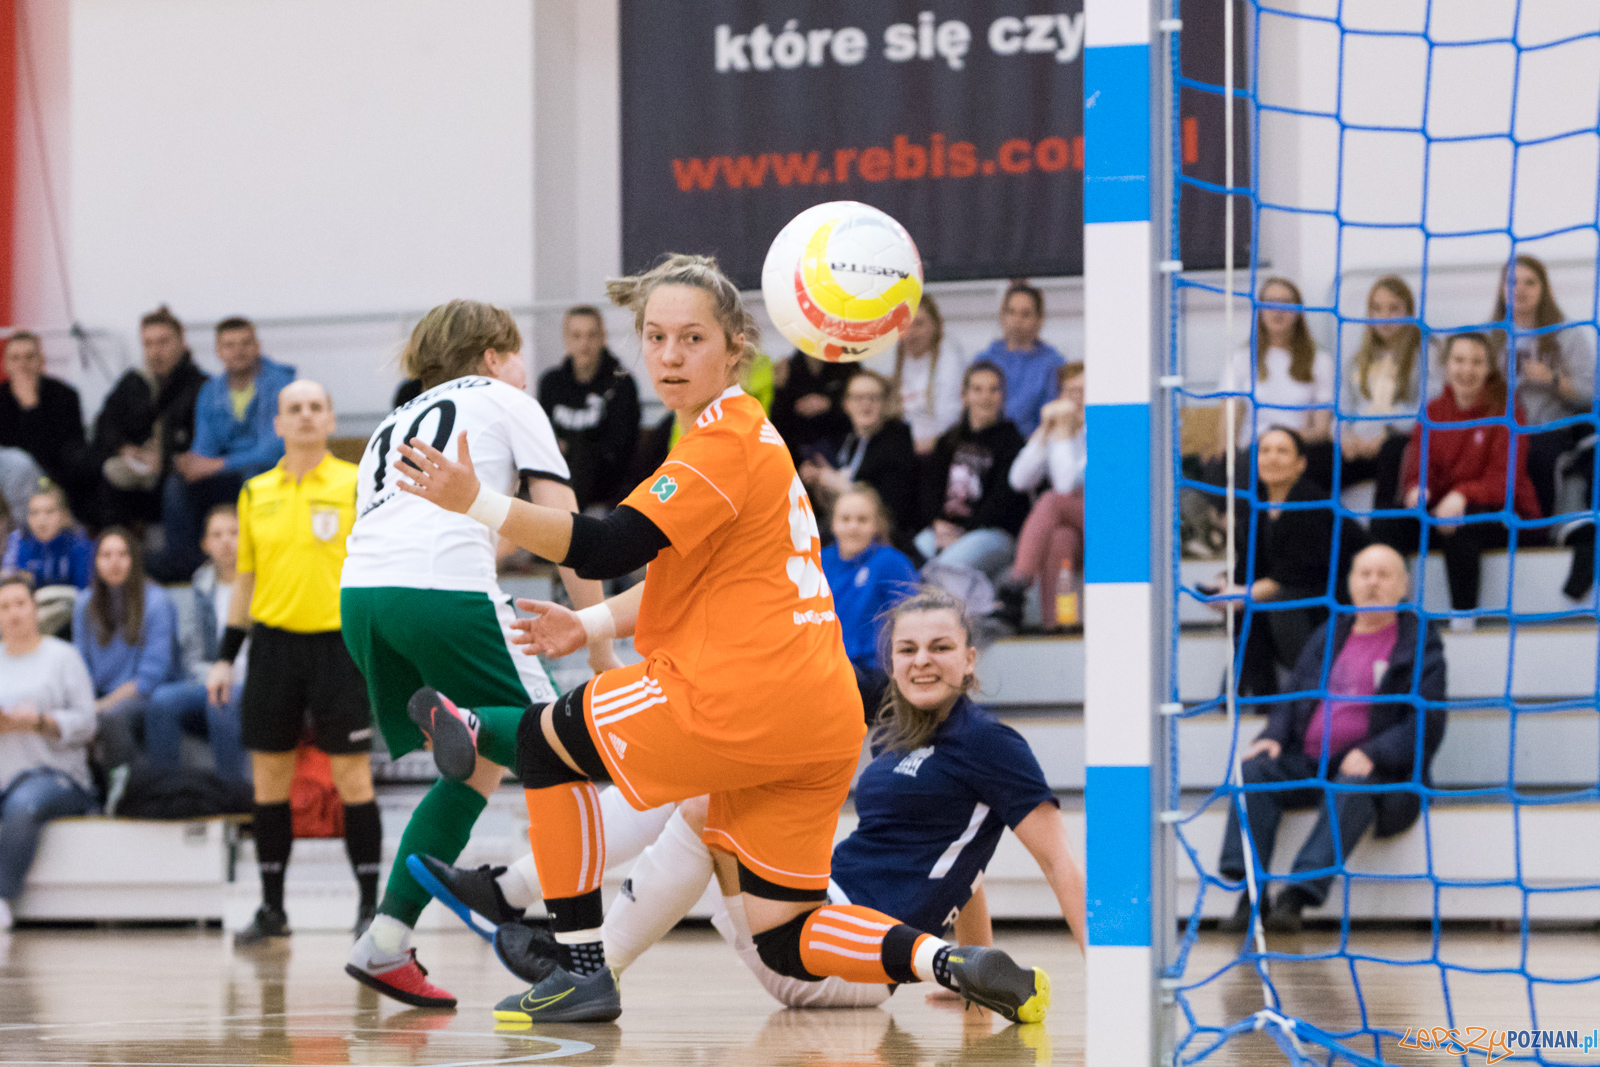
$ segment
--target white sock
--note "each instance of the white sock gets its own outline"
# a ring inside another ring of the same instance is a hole
[[[368,928],[351,948],[350,961],[358,967],[369,970],[382,970],[406,960],[412,929],[394,917],[381,914],[375,916]]]
[[[605,918],[603,930],[607,963],[619,972],[669,932],[699,900],[713,874],[710,851],[679,814],[672,815],[655,843],[643,851],[630,871],[624,890],[613,902]]]
[[[0,932],[5,932],[11,930],[14,924],[14,918],[8,901],[0,897]]]
[[[718,896],[711,920],[714,927],[728,944],[738,952],[747,946],[753,946],[753,939],[749,929],[742,896],[737,894],[733,896]]]
[[[531,852],[509,867],[496,879],[507,904],[515,908],[527,909],[541,899],[536,865]]]
[[[606,860],[608,868],[634,859],[658,838],[678,806],[673,802],[643,812],[633,808],[614,786],[600,793],[601,817],[606,846]]]
[[[949,943],[930,935],[919,944],[913,956],[912,970],[922,982],[937,982],[937,976],[933,966],[933,959],[939,950],[949,946]]]

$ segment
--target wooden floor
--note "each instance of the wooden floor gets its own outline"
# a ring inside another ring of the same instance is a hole
[[[151,930],[24,930],[0,939],[0,1067],[52,1064],[229,1067],[267,1063],[310,1065],[476,1065],[557,1060],[574,1065],[835,1065],[1075,1064],[1083,1062],[1083,964],[1067,937],[1048,931],[1001,931],[1000,946],[1052,973],[1055,1008],[1043,1027],[1011,1027],[985,1012],[928,1000],[924,988],[901,989],[881,1010],[790,1012],[772,1002],[712,931],[680,930],[630,968],[623,983],[625,1013],[617,1025],[496,1030],[491,1004],[519,987],[484,943],[466,932],[423,935],[417,945],[435,980],[462,999],[457,1013],[408,1010],[357,985],[342,974],[347,937],[305,933],[275,947],[233,951],[218,932]],[[1437,969],[1363,966],[1362,982],[1375,1021],[1397,1027],[1444,1023]],[[1324,1026],[1348,1025],[1356,1010],[1345,961],[1279,965],[1277,979],[1287,1007]],[[1460,981],[1452,991],[1458,1019],[1489,1026],[1527,1026],[1527,988],[1519,978]],[[1536,935],[1530,960],[1546,973],[1575,976],[1600,968],[1600,940],[1592,931]],[[1600,993],[1594,985],[1540,987],[1541,1025],[1589,1030],[1600,1023]],[[1249,972],[1238,968],[1194,996],[1195,1008],[1213,1020],[1246,1016],[1260,1005],[1260,985]],[[1452,934],[1453,957],[1477,965],[1516,965],[1516,934]],[[1280,1064],[1285,1060],[1268,1039],[1251,1034],[1207,1057],[1207,1064]],[[1366,935],[1362,946],[1393,958],[1426,957],[1428,940],[1424,932]],[[1238,941],[1207,933],[1197,947],[1190,974],[1209,973],[1231,958]],[[1307,953],[1332,946],[1332,934],[1313,934],[1276,947]],[[1385,1049],[1392,1063],[1460,1063],[1459,1059]],[[1600,1062],[1595,1054],[1569,1062]]]

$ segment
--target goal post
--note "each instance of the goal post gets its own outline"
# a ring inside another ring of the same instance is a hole
[[[1159,708],[1166,685],[1160,652],[1165,642],[1170,478],[1161,466],[1169,457],[1167,411],[1157,400],[1164,286],[1159,268],[1168,207],[1161,148],[1165,133],[1153,105],[1163,100],[1161,71],[1151,42],[1160,13],[1150,0],[1086,0],[1084,69],[1084,291],[1088,457],[1085,484],[1085,859],[1087,886],[1086,1063],[1091,1067],[1156,1063],[1162,1052],[1156,1000],[1158,953],[1166,937],[1167,873],[1157,848],[1160,777],[1151,775]]]

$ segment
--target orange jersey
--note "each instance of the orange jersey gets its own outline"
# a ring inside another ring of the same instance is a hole
[[[815,516],[787,448],[756,400],[733,386],[709,406],[654,473],[622,502],[647,516],[672,542],[650,565],[634,640],[684,732],[708,742],[731,759],[756,764],[797,764],[858,754],[865,730],[861,700],[820,560],[820,540]]]

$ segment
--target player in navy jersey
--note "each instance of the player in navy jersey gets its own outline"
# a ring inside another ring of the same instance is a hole
[[[1083,873],[1070,853],[1059,807],[1026,740],[970,700],[977,654],[962,604],[941,590],[925,588],[890,611],[882,653],[892,677],[872,744],[876,756],[856,785],[857,828],[833,850],[830,902],[890,910],[915,928],[940,937],[952,929],[962,943],[989,944],[992,940],[980,882],[1005,827],[1010,827],[1038,861],[1080,946],[1083,938],[1085,902]],[[706,811],[703,798],[682,803],[657,842],[644,851],[607,915],[603,929],[607,962],[619,972],[674,926],[702,895],[713,868],[698,835]],[[834,977],[811,983],[777,974],[760,961],[735,886],[724,886],[713,922],[775,999],[793,1007],[869,1007],[886,1001],[894,987],[853,984]],[[440,882],[463,899],[481,899],[483,872],[454,869],[429,861]],[[504,913],[486,916],[495,922],[510,918]]]

